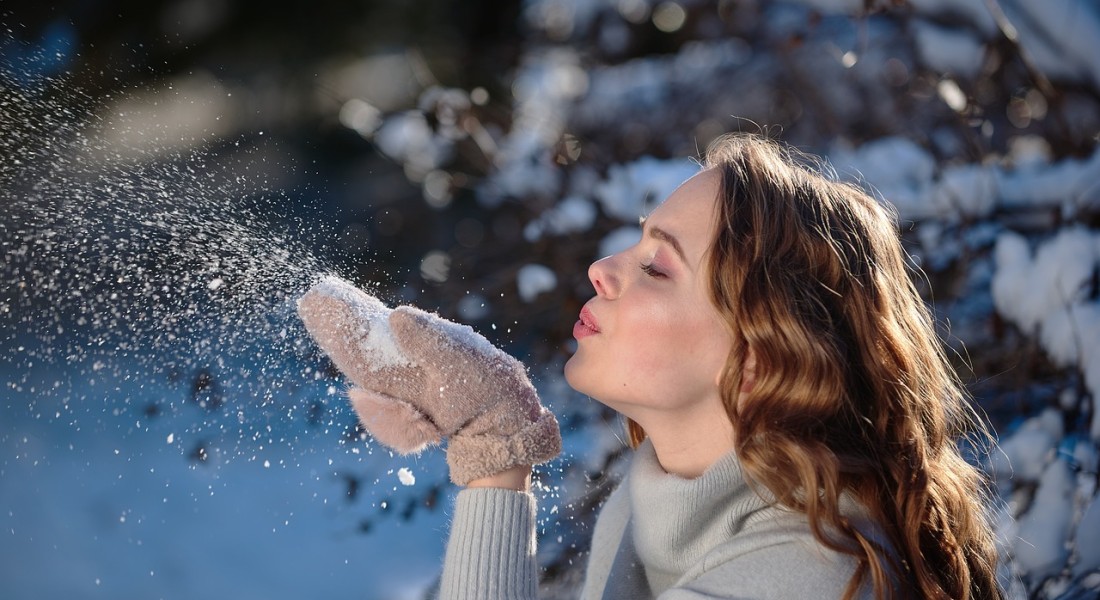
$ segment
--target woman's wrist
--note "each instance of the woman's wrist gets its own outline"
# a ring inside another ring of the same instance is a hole
[[[528,465],[518,465],[496,474],[471,480],[466,487],[471,488],[499,488],[525,492],[530,492],[532,467]]]

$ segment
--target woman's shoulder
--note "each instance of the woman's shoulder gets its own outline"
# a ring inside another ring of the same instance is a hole
[[[733,589],[738,590],[738,597],[767,599],[808,597],[841,598],[859,564],[854,557],[823,545],[814,535],[807,515],[776,506],[772,506],[756,513],[736,535],[714,547],[697,564],[662,600],[697,597],[701,594],[707,597],[722,597]],[[847,515],[862,534],[877,540],[883,539],[877,527],[857,509]],[[865,586],[857,598],[871,598],[870,586]]]
[[[813,535],[808,522],[798,514],[776,509],[767,520],[757,521],[744,528],[738,535],[715,547],[697,563],[698,568],[686,575],[662,600],[697,597],[700,593],[707,597],[726,597],[731,590],[737,590],[737,597],[766,599],[775,598],[841,598],[858,565],[854,558],[821,545]]]

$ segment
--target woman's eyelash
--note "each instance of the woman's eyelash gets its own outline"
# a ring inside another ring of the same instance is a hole
[[[640,265],[641,270],[647,275],[651,277],[665,277],[664,273],[654,268],[652,264],[644,264],[644,263]]]

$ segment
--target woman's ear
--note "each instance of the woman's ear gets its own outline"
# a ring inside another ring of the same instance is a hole
[[[753,349],[750,345],[746,352],[742,368],[740,394],[750,394],[755,384],[757,372],[757,360]]]

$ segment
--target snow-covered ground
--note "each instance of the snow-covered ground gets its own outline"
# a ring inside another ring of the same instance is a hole
[[[0,503],[2,520],[0,578],[4,598],[296,598],[345,595],[374,599],[421,599],[432,594],[439,575],[455,488],[449,481],[442,452],[435,448],[412,456],[395,455],[355,429],[355,417],[343,394],[343,382],[314,370],[324,362],[310,352],[303,357],[260,344],[240,360],[219,360],[216,346],[197,355],[135,357],[122,361],[103,358],[48,365],[16,351],[0,367],[0,409]],[[545,554],[574,543],[556,521],[571,513],[570,502],[588,492],[587,472],[599,472],[606,455],[623,446],[610,426],[589,424],[583,432],[575,424],[564,429],[565,453],[539,470],[536,479]],[[558,411],[572,400],[558,371],[534,378],[548,404]],[[179,360],[182,369],[164,369],[162,359]],[[572,412],[575,416],[599,410],[590,404]],[[579,466],[566,477],[565,464]]]
[[[0,537],[0,578],[5,598],[297,598],[345,595],[367,598],[421,598],[434,581],[442,555],[452,488],[443,486],[446,467],[438,453],[398,458],[369,442],[349,440],[343,431],[354,418],[331,380],[312,380],[298,361],[289,360],[263,375],[264,382],[296,382],[264,399],[220,378],[240,366],[225,362],[212,378],[227,392],[221,407],[213,412],[194,403],[191,372],[174,382],[135,363],[107,375],[81,364],[42,365],[30,372],[10,363],[1,366],[3,419],[0,423],[0,502],[4,532]],[[314,399],[326,407],[311,426],[305,414],[281,415],[278,406],[293,410],[309,405]]]

